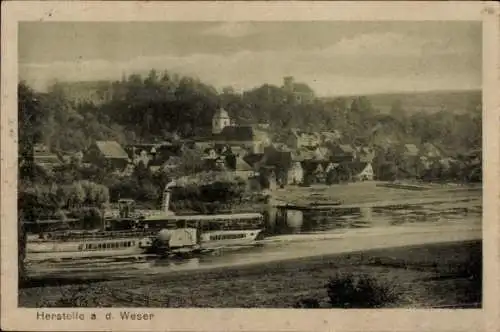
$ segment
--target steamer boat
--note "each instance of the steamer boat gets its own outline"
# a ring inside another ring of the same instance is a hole
[[[169,210],[171,187],[176,184],[172,182],[164,188],[162,210],[141,212],[135,210],[135,201],[127,199],[119,200],[118,211],[112,211],[104,217],[103,227],[99,230],[89,231],[75,230],[40,232],[36,235],[31,234],[27,236],[26,261],[58,260],[81,258],[92,258],[116,256],[128,256],[165,253],[176,251],[198,251],[211,250],[222,247],[246,245],[254,243],[263,229],[264,220],[262,215],[258,213],[178,216]],[[40,227],[43,223],[32,223]]]

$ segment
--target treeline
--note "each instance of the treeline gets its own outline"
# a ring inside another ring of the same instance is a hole
[[[481,146],[481,96],[471,97],[464,113],[458,114],[452,109],[445,109],[431,114],[424,112],[406,112],[403,104],[395,101],[389,115],[374,108],[367,97],[324,99],[317,98],[309,103],[301,103],[290,97],[289,93],[277,86],[268,84],[240,93],[229,87],[220,92],[213,87],[196,79],[176,75],[166,72],[160,74],[153,70],[145,77],[134,75],[110,84],[111,99],[101,104],[84,103],[76,104],[68,99],[62,85],[55,83],[48,93],[36,93],[23,83],[19,85],[20,121],[24,121],[33,112],[40,116],[36,123],[40,129],[40,140],[55,150],[82,150],[94,140],[111,139],[123,143],[140,140],[149,141],[154,138],[166,138],[175,133],[182,137],[190,137],[210,133],[212,115],[218,107],[224,107],[238,123],[268,123],[277,136],[289,127],[313,131],[339,130],[343,135],[343,143],[362,145],[379,145],[388,139],[419,144],[426,142],[432,143],[447,151],[467,151]]]

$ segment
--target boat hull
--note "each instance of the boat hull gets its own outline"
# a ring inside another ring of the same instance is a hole
[[[150,248],[152,240],[145,238],[138,238],[125,238],[93,239],[79,239],[63,241],[28,241],[26,248],[26,257],[25,261],[30,262],[51,260],[76,259],[98,257],[127,256],[128,255],[139,255],[147,253]]]
[[[262,230],[257,230],[238,230],[230,231],[226,230],[222,231],[211,231],[205,232],[201,235],[200,244],[201,249],[213,249],[222,247],[243,246],[250,245],[254,243]]]

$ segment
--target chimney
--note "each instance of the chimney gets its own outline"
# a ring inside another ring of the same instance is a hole
[[[171,194],[171,190],[170,188],[175,185],[175,182],[174,181],[170,181],[165,187],[163,192],[162,211],[167,214],[169,213],[169,205]]]

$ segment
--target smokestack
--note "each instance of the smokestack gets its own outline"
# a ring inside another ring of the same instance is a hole
[[[163,204],[162,209],[164,213],[168,213],[169,211],[169,204],[171,192],[170,189],[166,188],[165,189],[163,193]]]
[[[175,185],[175,182],[174,181],[170,181],[165,187],[163,193],[162,209],[164,213],[169,213],[169,205],[171,194],[171,190],[170,188]]]

